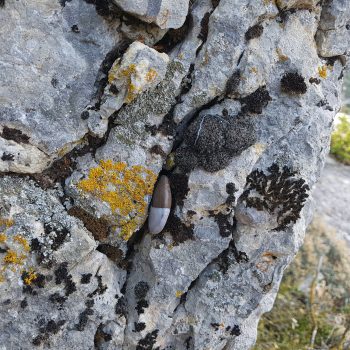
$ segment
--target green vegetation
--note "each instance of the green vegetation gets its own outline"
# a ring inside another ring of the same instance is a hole
[[[309,350],[313,349],[324,350],[345,350],[350,348],[350,266],[347,252],[348,248],[343,241],[338,241],[335,232],[322,223],[321,219],[316,219],[308,231],[303,247],[293,262],[286,271],[273,310],[263,316],[259,324],[258,339],[254,350]]]
[[[345,115],[341,115],[339,118],[339,122],[336,124],[334,132],[332,133],[331,142],[331,148],[330,152],[336,159],[345,164],[350,165],[350,119]]]

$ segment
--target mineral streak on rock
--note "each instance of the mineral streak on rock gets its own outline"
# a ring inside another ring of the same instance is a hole
[[[199,0],[193,1],[101,0],[25,1],[7,0],[0,10],[0,182],[0,345],[15,349],[105,349],[248,350],[254,345],[259,317],[271,308],[284,270],[299,249],[309,217],[311,191],[319,176],[328,148],[332,120],[339,107],[340,88],[349,44],[350,2],[343,0],[324,1],[308,0]],[[165,226],[150,234],[144,224],[157,206],[171,210]],[[148,211],[156,180],[169,178],[172,201],[161,188],[154,196],[150,215]]]

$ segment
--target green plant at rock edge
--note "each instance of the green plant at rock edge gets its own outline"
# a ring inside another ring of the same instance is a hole
[[[345,164],[350,165],[350,122],[348,118],[344,115],[339,118],[339,122],[336,126],[334,131],[331,137],[331,147],[330,152],[336,159]]]

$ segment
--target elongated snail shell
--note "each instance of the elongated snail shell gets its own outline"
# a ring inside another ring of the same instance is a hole
[[[148,226],[150,233],[155,234],[160,233],[163,229],[166,223],[169,216],[172,200],[170,185],[168,177],[164,175],[162,175],[157,184],[154,191],[152,199],[152,203],[150,209],[148,221]]]

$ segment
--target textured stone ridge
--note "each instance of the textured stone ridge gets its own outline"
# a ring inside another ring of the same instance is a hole
[[[339,93],[348,56],[350,5],[349,1],[280,0],[212,0],[178,1],[108,0],[26,1],[6,0],[0,8],[0,82],[0,342],[3,349],[200,350],[249,350],[255,342],[257,324],[262,313],[271,308],[284,270],[300,247],[310,215],[310,198],[327,153],[333,118],[340,106]],[[167,224],[161,233],[152,236],[147,230],[148,207],[158,175],[167,175],[172,192],[172,206]]]

